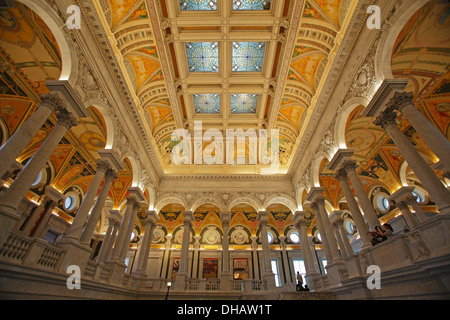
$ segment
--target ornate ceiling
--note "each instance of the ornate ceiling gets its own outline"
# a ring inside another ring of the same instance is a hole
[[[320,0],[296,1],[292,0],[252,1],[205,1],[103,0],[96,2],[97,13],[117,58],[145,121],[155,149],[159,152],[158,158],[165,174],[201,173],[206,174],[257,174],[264,165],[260,163],[250,166],[248,141],[246,145],[246,164],[230,166],[224,165],[174,165],[171,160],[171,150],[178,142],[171,141],[171,136],[175,129],[184,128],[193,131],[194,121],[201,121],[203,132],[208,129],[219,129],[225,139],[227,129],[279,129],[279,174],[287,173],[291,160],[310,115],[315,108],[314,97],[319,94],[335,52],[339,48],[335,40],[345,33],[346,19],[352,15],[352,0]],[[219,150],[233,153],[231,157],[236,158],[237,150]],[[204,149],[212,142],[203,142]]]

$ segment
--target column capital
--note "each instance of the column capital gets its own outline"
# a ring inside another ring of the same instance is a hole
[[[405,106],[412,105],[414,106],[413,100],[414,96],[414,92],[395,92],[394,97],[387,103],[386,108],[390,110],[397,110],[401,112],[401,111]]]
[[[305,201],[314,202],[318,199],[323,198],[323,194],[325,190],[325,188],[323,187],[314,187],[312,188],[311,188],[305,200]]]
[[[386,110],[380,113],[380,114],[373,122],[374,125],[382,127],[384,129],[391,125],[397,125],[396,120],[397,115],[394,111],[390,109],[386,109]]]
[[[330,215],[329,218],[330,218],[330,222],[334,225],[344,224],[343,223],[344,220],[342,216],[343,215],[343,211],[341,210],[333,210]]]
[[[150,224],[148,223],[155,224],[158,220],[158,216],[156,212],[157,211],[151,210],[147,211],[146,212],[147,217],[146,220],[146,224]]]
[[[329,169],[334,171],[341,167],[343,161],[348,160],[350,160],[354,153],[354,149],[339,149],[334,155],[332,159],[330,161],[327,166]]]
[[[105,181],[108,180],[113,181],[118,178],[118,172],[117,174],[114,170],[110,169],[106,172],[105,177]]]
[[[356,172],[356,161],[354,160],[347,160],[342,163],[342,168],[346,173],[347,174],[351,172]]]
[[[258,212],[257,221],[259,221],[261,225],[261,223],[267,224],[268,222],[268,213],[270,212],[266,211],[260,211]]]
[[[293,220],[296,225],[305,225],[306,223],[306,216],[307,212],[305,211],[296,211],[293,217]]]
[[[347,182],[347,173],[345,169],[343,168],[339,168],[341,169],[336,170],[333,176],[339,182]]]
[[[54,94],[49,93],[47,94],[40,94],[41,104],[46,106],[50,108],[53,112],[60,110],[64,110],[65,109],[63,100],[56,93]]]
[[[60,110],[57,116],[58,120],[58,124],[60,124],[64,126],[69,130],[70,128],[78,125],[79,123],[73,115],[69,112],[65,110]]]
[[[109,210],[110,215],[110,219],[116,223],[120,223],[122,219],[122,216],[119,210]]]
[[[190,223],[194,220],[194,216],[192,211],[183,211],[184,218],[183,221],[186,225],[186,223]]]
[[[388,197],[388,200],[395,202],[404,201],[408,201],[408,197],[412,196],[412,192],[414,191],[415,187],[411,186],[404,186],[395,191],[395,192]]]
[[[224,223],[229,223],[229,222],[231,219],[231,213],[228,211],[224,211],[226,212],[221,212],[220,214],[220,218],[223,224]]]

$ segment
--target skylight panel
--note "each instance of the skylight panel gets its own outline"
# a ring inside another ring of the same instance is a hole
[[[217,0],[180,0],[180,7],[181,11],[206,11],[217,10]]]
[[[186,50],[188,61],[189,72],[219,72],[219,57],[218,42],[187,42],[186,45]]]
[[[220,114],[220,94],[193,94],[194,102],[195,113],[200,114]]]
[[[269,0],[233,0],[233,10],[237,11],[238,10],[269,10],[271,1]]]
[[[262,72],[262,67],[264,54],[265,44],[264,42],[232,42],[232,72]]]
[[[234,114],[246,114],[250,113],[251,114],[256,113],[257,104],[258,100],[258,95],[256,94],[231,94],[231,113]]]

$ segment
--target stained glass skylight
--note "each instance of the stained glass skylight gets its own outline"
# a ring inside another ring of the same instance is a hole
[[[234,114],[252,113],[256,113],[257,104],[258,100],[258,95],[256,94],[231,94],[231,113]]]
[[[262,67],[264,54],[265,44],[264,42],[232,42],[232,72],[262,72]]]
[[[219,72],[219,57],[218,42],[187,42],[186,45],[186,51],[188,60],[189,72]]]
[[[269,10],[270,8],[270,0],[233,0],[233,10]]]
[[[217,0],[180,0],[180,9],[183,11],[200,11],[217,10]]]
[[[193,94],[194,102],[195,113],[200,114],[219,114],[220,112],[220,94]]]

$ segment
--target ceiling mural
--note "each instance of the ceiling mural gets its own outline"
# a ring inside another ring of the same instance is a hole
[[[267,85],[262,85],[278,73],[277,62],[283,52],[275,42],[267,42],[268,37],[285,36],[285,29],[273,25],[272,19],[277,15],[283,14],[275,18],[292,19],[288,10],[291,1],[235,1],[231,3],[212,1],[162,1],[155,3],[141,0],[125,1],[102,0],[97,7],[99,13],[105,17],[107,23],[106,27],[114,37],[113,46],[117,46],[122,54],[123,65],[139,101],[140,107],[148,113],[147,119],[158,150],[163,168],[172,167],[170,172],[178,172],[170,159],[170,152],[176,144],[170,141],[171,133],[181,124],[192,131],[193,121],[200,120],[206,125],[223,131],[228,128],[263,128],[272,107],[278,111],[275,128],[280,129],[282,135],[279,145],[283,166],[289,166],[291,156],[295,151],[294,145],[306,121],[307,112],[323,78],[329,55],[335,45],[334,40],[338,33],[346,31],[340,29],[351,8],[351,0],[308,0],[303,3],[303,11],[282,99],[280,105],[273,104]],[[171,95],[166,88],[171,85],[166,82],[168,78],[175,79],[176,95]],[[230,19],[229,27],[221,29],[219,15],[223,15],[223,19]],[[258,21],[249,25],[245,16],[250,14]],[[161,61],[167,58],[172,64],[167,69]],[[254,88],[253,92],[249,89],[239,92],[239,88],[247,85]],[[148,5],[155,5],[156,13],[148,11]],[[168,41],[158,43],[158,33]],[[162,99],[168,102],[164,107],[156,101]],[[255,29],[259,31],[260,39],[254,36]],[[229,41],[224,41],[224,32],[228,34]],[[252,169],[241,168],[239,172]],[[217,123],[218,117],[224,120]],[[242,37],[235,36],[240,32]]]
[[[9,68],[15,71],[14,77],[20,78],[20,80],[26,83],[29,88],[37,98],[39,94],[49,92],[45,85],[45,80],[58,80],[61,73],[61,62],[59,48],[54,37],[46,25],[39,16],[25,6],[17,2],[17,7],[4,10],[0,10],[0,61],[9,62]]]

